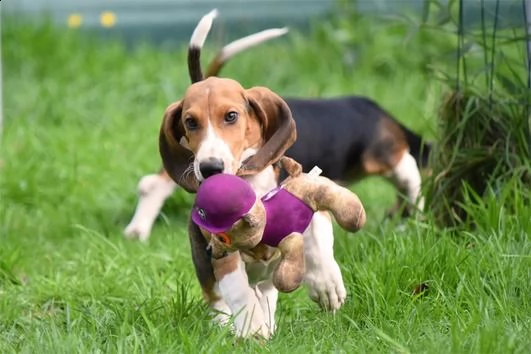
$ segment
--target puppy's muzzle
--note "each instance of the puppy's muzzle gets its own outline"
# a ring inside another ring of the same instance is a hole
[[[213,175],[221,173],[224,171],[224,164],[223,160],[216,158],[209,158],[199,163],[199,170],[204,179],[205,179]]]

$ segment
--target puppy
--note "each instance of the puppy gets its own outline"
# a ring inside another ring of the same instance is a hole
[[[281,97],[265,87],[244,88],[234,80],[211,77],[204,80],[199,60],[199,49],[203,44],[215,14],[211,12],[202,18],[191,38],[189,54],[189,71],[192,83],[181,100],[171,104],[166,110],[160,130],[159,147],[164,169],[173,181],[189,192],[194,193],[205,178],[219,173],[236,174],[246,179],[259,198],[277,186],[279,181],[273,167],[296,139],[296,125],[288,105]],[[224,324],[232,315],[236,334],[240,336],[258,335],[268,339],[275,330],[275,316],[278,293],[272,282],[273,272],[279,260],[278,250],[265,245],[252,255],[235,252],[216,258],[209,254],[208,246],[211,235],[190,220],[188,230],[194,267],[205,299],[217,314],[216,319]],[[303,280],[311,298],[327,310],[334,311],[340,308],[345,301],[346,293],[340,269],[334,258],[332,221],[326,212],[316,212],[303,235],[304,239],[305,269]]]
[[[133,238],[137,237],[142,241],[146,241],[150,235],[153,224],[167,198],[172,195],[177,187],[177,185],[165,170],[161,169],[159,173],[143,176],[138,184],[139,201],[136,208],[133,218],[125,229],[125,235],[129,238]],[[288,32],[288,28],[279,28],[275,29],[269,29],[241,38],[230,43],[223,47],[209,65],[207,72],[206,77],[216,76],[226,61],[241,52],[247,49],[272,39],[283,35]],[[189,48],[189,52],[190,78],[195,79],[202,76],[202,72],[199,64],[201,51],[204,42],[196,42],[201,40],[205,40],[210,28],[212,22],[200,22],[194,31]],[[217,10],[208,14],[204,19],[213,18],[217,17]]]
[[[420,168],[426,168],[431,147],[430,143],[425,143],[421,137],[398,122],[394,117],[375,102],[368,98],[357,96],[347,96],[338,98],[320,99],[284,98],[292,112],[298,128],[298,139],[286,154],[301,163],[305,172],[316,165],[323,169],[323,175],[342,184],[352,183],[369,176],[383,176],[394,185],[398,193],[396,205],[388,212],[388,216],[400,210],[403,216],[411,215],[416,202],[419,209],[423,209],[423,200],[420,194],[421,177]],[[138,184],[139,198],[135,214],[125,229],[126,237],[133,238],[137,237],[143,241],[148,239],[154,222],[165,201],[178,187],[163,168],[159,173],[144,176]],[[224,47],[209,66],[206,76],[216,76],[228,60],[236,54],[255,45],[287,33],[287,29],[273,29],[261,32],[236,41]],[[201,46],[190,46],[191,53],[198,58]]]

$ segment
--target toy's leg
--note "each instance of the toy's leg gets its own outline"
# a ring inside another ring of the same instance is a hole
[[[340,308],[344,303],[346,296],[346,290],[343,281],[340,269],[334,257],[333,244],[334,239],[332,222],[330,216],[325,212],[316,212],[309,227],[304,233],[304,245],[306,269],[304,281],[308,288],[310,298],[318,303],[324,310],[334,311]]]
[[[282,255],[281,259],[273,274],[273,283],[278,290],[282,292],[291,292],[297,289],[300,285],[304,277],[305,264],[304,253],[304,240],[302,234],[294,232],[287,236],[279,243],[278,248]]]
[[[124,231],[125,236],[129,238],[138,237],[142,242],[148,239],[154,222],[158,215],[165,201],[175,190],[177,186],[173,180],[163,171],[159,173],[145,176],[139,181],[138,186],[139,199],[134,216]]]
[[[263,310],[256,293],[249,285],[248,278],[243,261],[241,259],[239,252],[235,252],[225,257],[212,260],[212,264],[221,297],[228,306],[234,316],[234,322],[236,334],[243,337],[257,334],[268,339],[271,333],[265,322]]]

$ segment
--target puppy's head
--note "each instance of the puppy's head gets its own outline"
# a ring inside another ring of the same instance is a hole
[[[190,192],[195,192],[199,183],[206,178],[217,173],[225,173],[243,175],[249,175],[257,173],[280,158],[296,139],[296,128],[289,107],[280,97],[267,88],[257,87],[246,90],[235,80],[212,77],[191,85],[186,92],[183,99],[170,105],[165,112],[160,132],[159,145],[164,167],[174,181]],[[257,151],[254,155],[248,157],[250,151]]]

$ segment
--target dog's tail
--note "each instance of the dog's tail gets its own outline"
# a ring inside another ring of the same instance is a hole
[[[262,31],[236,40],[224,46],[209,65],[206,77],[215,76],[219,73],[224,64],[231,58],[237,54],[247,49],[274,38],[280,37],[288,32],[288,28],[276,28]],[[188,67],[190,79],[194,83],[204,79],[200,61],[201,51],[212,25],[213,21],[218,16],[218,11],[215,9],[202,17],[192,34],[189,45],[188,54]]]
[[[212,61],[207,70],[207,77],[217,75],[228,60],[240,52],[274,38],[280,37],[288,32],[288,27],[276,28],[264,30],[239,39],[232,42],[223,47]]]
[[[202,48],[210,30],[214,19],[218,14],[217,8],[202,17],[193,32],[190,40],[188,52],[188,65],[189,75],[192,82],[193,83],[203,80],[203,75],[200,61],[201,51]]]

